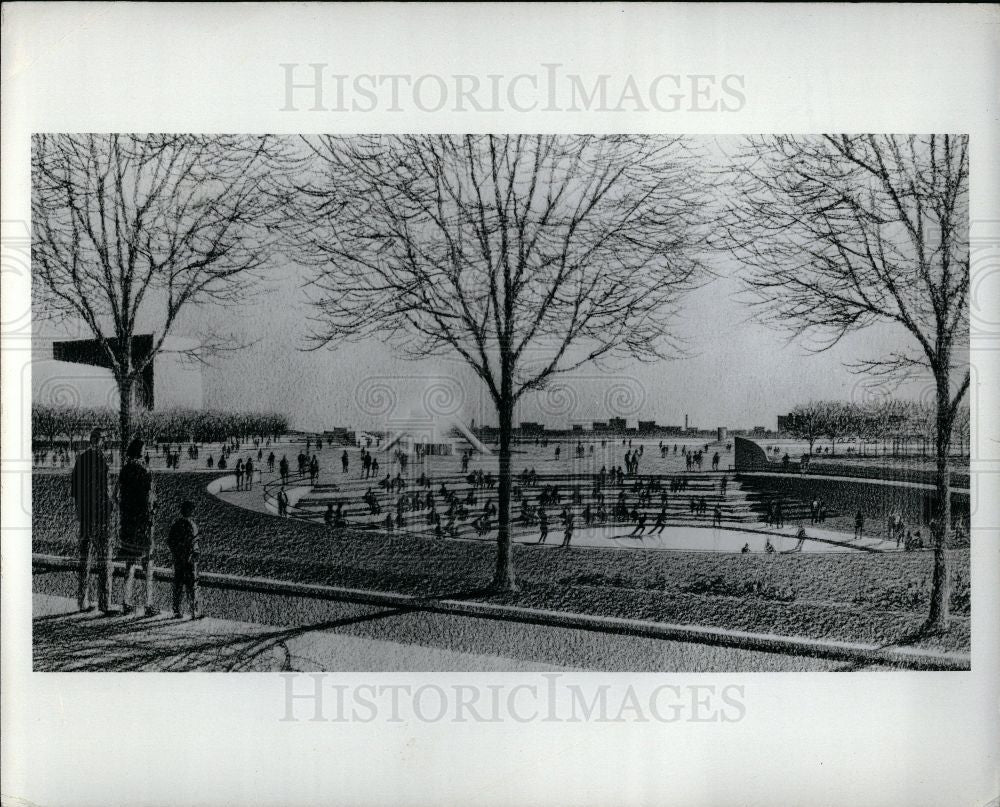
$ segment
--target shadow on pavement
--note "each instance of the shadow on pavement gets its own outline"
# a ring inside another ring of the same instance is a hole
[[[364,622],[394,617],[414,610],[409,608],[394,608],[363,615],[285,629],[237,630],[222,628],[231,625],[214,620],[182,621],[159,617],[152,618],[106,617],[71,613],[39,617],[33,620],[33,668],[37,671],[119,671],[123,672],[146,671],[295,671],[294,660],[287,643],[306,634]]]

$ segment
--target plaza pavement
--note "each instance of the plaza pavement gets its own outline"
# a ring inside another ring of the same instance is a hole
[[[38,671],[283,671],[505,671],[588,670],[632,672],[680,672],[877,670],[903,666],[926,669],[968,669],[969,655],[804,639],[551,612],[459,600],[422,601],[412,597],[365,592],[363,598],[324,587],[326,598],[304,585],[264,594],[252,587],[204,586],[201,605],[208,618],[173,620],[168,608],[158,616],[79,614],[69,593],[75,584],[72,572],[51,567],[40,569],[33,577],[33,668]],[[157,578],[154,601],[162,609],[169,600],[169,583]]]

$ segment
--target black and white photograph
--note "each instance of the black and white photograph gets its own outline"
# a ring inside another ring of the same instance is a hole
[[[1000,666],[1000,12],[995,4],[447,3],[19,3],[0,8],[0,801],[3,807],[264,807],[510,805],[985,807],[998,805]]]
[[[487,670],[580,669],[627,671],[968,669],[970,648],[969,479],[969,137],[943,134],[786,136],[532,135],[203,136],[180,134],[41,134],[32,141],[33,320],[52,334],[33,345],[32,449],[33,653],[35,670]]]

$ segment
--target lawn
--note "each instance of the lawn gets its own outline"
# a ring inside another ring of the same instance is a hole
[[[521,591],[512,595],[479,598],[550,609],[817,638],[892,643],[917,632],[926,614],[932,564],[932,553],[836,553],[764,556],[717,553],[624,551],[612,549],[515,546],[515,562]],[[205,492],[212,475],[180,472],[156,474],[161,519],[158,525],[156,563],[168,566],[169,557],[162,540],[183,499],[193,499],[202,533],[202,566],[205,570],[433,596],[473,591],[489,583],[495,554],[491,543],[446,540],[363,531],[334,532],[322,525],[282,519],[230,505]],[[75,553],[76,529],[68,475],[44,474],[33,477],[33,551],[71,556]],[[920,639],[918,643],[948,649],[969,650],[969,549],[950,550],[955,572],[952,600],[955,625],[947,635]]]

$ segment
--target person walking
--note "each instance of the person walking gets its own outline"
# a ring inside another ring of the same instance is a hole
[[[144,610],[146,616],[154,616],[160,612],[152,605],[153,581],[152,551],[153,545],[153,520],[156,504],[151,472],[141,463],[143,442],[139,437],[131,441],[126,450],[126,461],[120,473],[117,487],[120,501],[120,547],[118,556],[125,564],[121,611],[124,616],[135,611],[132,601],[135,568],[140,564],[144,566],[145,587]]]
[[[854,540],[858,540],[863,537],[864,521],[864,516],[863,511],[859,508],[855,514],[854,531]]]
[[[182,613],[183,593],[187,593],[189,601],[191,619],[200,619],[202,615],[198,607],[198,575],[197,562],[199,554],[199,527],[193,519],[194,505],[190,500],[184,500],[181,505],[179,518],[171,525],[167,541],[172,557],[174,570],[172,592],[174,618],[181,619]]]
[[[236,489],[239,491],[243,489],[244,464],[242,459],[238,459],[235,467]]]
[[[572,539],[574,530],[574,524],[575,518],[573,513],[567,509],[564,509],[562,513],[562,518],[564,526],[564,537],[561,546],[563,548],[568,548]]]
[[[244,465],[245,485],[245,489],[248,491],[252,490],[253,475],[255,468],[252,457],[248,457]]]
[[[71,476],[71,492],[75,504],[79,527],[77,604],[80,611],[93,611],[91,593],[91,568],[96,558],[101,567],[98,584],[98,608],[106,614],[110,609],[111,579],[112,570],[109,519],[111,504],[108,494],[108,465],[102,451],[103,429],[96,428],[91,431],[89,447],[77,456]]]
[[[548,534],[548,516],[546,510],[541,505],[538,509],[538,518],[540,533],[539,544],[545,544]]]
[[[349,458],[348,453],[345,448],[343,452],[341,457],[342,471],[343,474],[347,474],[349,467]]]
[[[288,496],[285,490],[284,486],[282,486],[277,496],[278,514],[283,517],[287,517],[287,513],[289,501]]]
[[[716,502],[713,512],[713,528],[722,528],[722,509],[720,504]]]
[[[283,456],[279,464],[279,473],[283,487],[286,483],[287,485],[290,467],[286,456]]]

